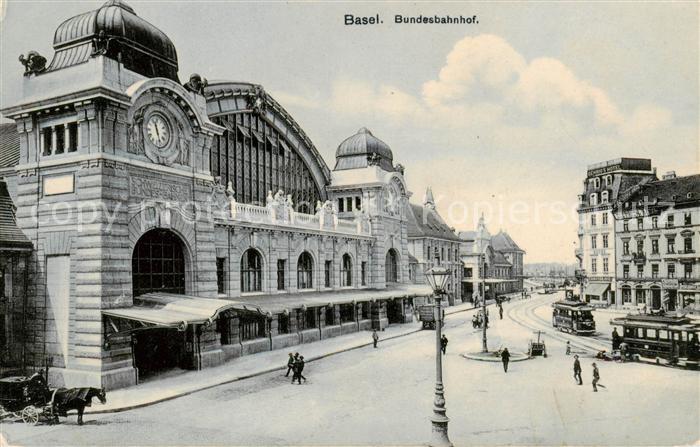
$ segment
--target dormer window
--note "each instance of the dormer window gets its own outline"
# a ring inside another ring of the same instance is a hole
[[[593,206],[598,204],[597,199],[597,195],[598,194],[594,193],[590,195],[589,205]]]
[[[605,186],[608,187],[612,185],[613,180],[612,175],[607,175],[605,178]]]
[[[603,191],[601,195],[601,203],[608,203],[609,201],[609,192],[607,191]]]
[[[67,123],[43,127],[40,131],[41,152],[42,156],[50,156],[73,152],[77,152],[78,142],[78,127],[76,121]]]

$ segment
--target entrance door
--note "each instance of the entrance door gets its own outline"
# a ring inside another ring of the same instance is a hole
[[[387,316],[389,324],[403,323],[402,301],[396,299],[387,301]]]
[[[661,308],[661,290],[658,288],[653,288],[651,289],[652,297],[652,307],[653,309],[657,309]]]
[[[669,299],[668,304],[668,310],[670,311],[674,311],[676,310],[677,296],[677,291],[675,290],[668,290],[668,295]]]
[[[181,366],[183,355],[184,339],[186,332],[180,332],[172,328],[155,328],[135,333],[134,356],[134,362],[139,371],[139,379],[147,378],[161,372]]]
[[[184,245],[179,237],[171,231],[162,229],[154,229],[144,234],[139,240],[134,249],[132,260],[133,292],[134,296],[152,292],[160,292],[185,294],[185,268]]]

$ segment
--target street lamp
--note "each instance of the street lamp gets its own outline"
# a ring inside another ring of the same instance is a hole
[[[488,353],[487,342],[487,336],[486,332],[487,328],[486,318],[486,286],[485,279],[486,275],[485,254],[481,254],[480,258],[482,265],[481,273],[482,285],[482,314],[483,318],[482,329],[482,353]]]
[[[436,381],[434,403],[432,422],[432,440],[430,445],[435,447],[440,446],[453,446],[448,437],[448,425],[449,419],[446,415],[444,392],[442,377],[441,331],[442,325],[442,317],[441,302],[442,296],[445,292],[445,287],[450,277],[451,273],[449,269],[437,266],[428,270],[425,275],[434,293],[435,297],[437,317],[436,318]]]

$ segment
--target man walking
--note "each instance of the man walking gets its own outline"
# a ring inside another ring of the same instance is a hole
[[[301,385],[301,378],[306,382],[306,378],[302,374],[305,364],[303,356],[299,356],[295,361],[294,366],[294,373],[293,378],[291,383],[294,384],[294,381],[297,380],[299,385]]]
[[[288,368],[285,377],[288,377],[291,370],[292,372],[293,370],[294,365],[295,361],[295,357],[294,356],[291,352],[287,355],[289,355],[287,366]],[[298,357],[298,352],[297,355]]]
[[[499,303],[499,315],[501,321],[503,318],[503,308],[501,303]]]
[[[502,350],[501,355],[502,362],[503,364],[504,371],[506,374],[508,370],[508,366],[510,355],[510,354],[507,347],[506,347]]]
[[[448,341],[447,337],[443,334],[440,341],[441,349],[443,355],[447,354],[446,353],[446,349],[448,342]]]
[[[582,371],[578,355],[574,355],[574,377],[575,381],[577,381],[578,385],[582,385],[582,381],[581,374]]]
[[[372,338],[373,340],[373,347],[376,348],[379,340],[379,337],[376,330],[377,329],[373,330]]]
[[[604,388],[606,388],[601,384],[599,384],[600,376],[598,368],[596,364],[597,363],[592,363],[593,369],[593,382],[592,380],[593,391],[596,392],[598,391],[597,387],[600,386]]]

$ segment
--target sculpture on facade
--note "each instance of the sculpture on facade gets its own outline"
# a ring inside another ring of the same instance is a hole
[[[379,155],[375,153],[372,153],[367,155],[367,159],[368,165],[369,166],[379,165],[381,159]]]
[[[182,85],[189,91],[197,94],[204,95],[204,90],[208,83],[207,79],[203,77],[196,73],[190,75],[189,81]]]
[[[135,112],[131,123],[127,129],[128,141],[127,152],[135,154],[144,154],[144,140],[142,126],[143,128],[144,112],[144,107]]]
[[[183,125],[178,119],[177,124],[179,129],[178,142],[178,152],[179,154],[176,161],[180,164],[184,166],[190,166],[190,143],[186,136]]]
[[[97,37],[92,41],[93,48],[91,54],[93,56],[103,55],[107,53],[109,42],[112,38],[107,38],[104,30],[100,30]]]
[[[319,223],[321,229],[335,229],[337,225],[337,210],[335,207],[334,203],[329,200],[326,200],[323,205],[321,210],[319,214]]]
[[[33,74],[38,74],[45,71],[47,61],[45,57],[41,56],[37,51],[32,50],[28,52],[26,58],[23,53],[19,57],[19,61],[25,68],[24,76],[29,76]]]
[[[258,85],[255,85],[252,92],[249,97],[247,107],[257,114],[263,114],[265,110],[266,104],[266,98],[267,96],[262,86]]]
[[[397,164],[395,167],[396,172],[399,172],[404,177],[405,169],[404,165],[400,164]]]

